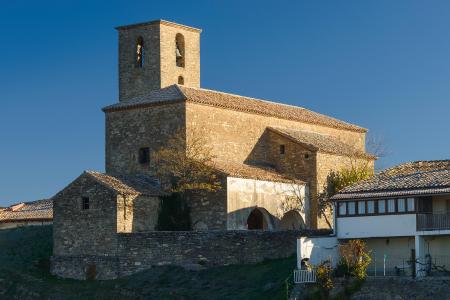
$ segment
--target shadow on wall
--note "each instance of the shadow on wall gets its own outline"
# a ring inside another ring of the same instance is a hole
[[[247,157],[244,162],[246,164],[272,168],[276,169],[275,161],[273,159],[270,147],[270,141],[269,132],[266,128],[265,130],[256,143],[251,152]]]
[[[228,230],[267,230],[271,231],[280,230],[300,230],[305,229],[305,223],[299,212],[295,210],[291,210],[285,213],[281,219],[271,214],[263,207],[252,206],[247,208],[241,209],[228,213]]]

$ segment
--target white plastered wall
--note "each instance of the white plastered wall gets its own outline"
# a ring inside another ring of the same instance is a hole
[[[275,230],[279,228],[279,222],[285,213],[292,210],[298,211],[306,226],[309,224],[309,220],[305,219],[305,213],[309,208],[309,195],[307,187],[304,185],[249,179],[231,177],[227,177],[227,230],[243,230],[247,229],[247,219],[252,210],[256,208],[262,208],[269,214],[270,222],[269,230]],[[304,206],[303,208],[299,205],[298,196],[301,196]]]

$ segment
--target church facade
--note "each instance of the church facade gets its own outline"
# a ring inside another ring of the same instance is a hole
[[[187,141],[198,133],[208,141],[223,188],[216,193],[204,193],[191,199],[189,203],[193,229],[202,231],[221,230],[227,231],[257,229],[272,231],[291,229],[322,228],[327,225],[318,214],[317,199],[325,186],[330,172],[339,170],[353,161],[367,163],[372,169],[375,157],[365,151],[366,129],[304,108],[200,88],[200,38],[201,30],[167,21],[158,20],[150,22],[118,27],[119,39],[119,102],[103,108],[106,121],[106,162],[105,173],[86,171],[54,197],[54,257],[111,255],[117,247],[117,234],[154,231],[157,222],[159,202],[158,197],[165,195],[154,178],[155,172],[152,155],[178,132],[182,132]]]

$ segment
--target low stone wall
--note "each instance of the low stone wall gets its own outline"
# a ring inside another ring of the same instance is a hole
[[[53,256],[51,259],[51,273],[60,277],[82,280],[89,279],[89,273],[91,272],[95,274],[95,279],[99,279],[103,280],[119,278],[119,258],[116,256]]]
[[[88,270],[95,270],[97,279],[111,279],[132,274],[149,268],[153,266],[170,265],[176,265],[191,269],[223,265],[256,263],[268,259],[288,257],[295,254],[297,237],[327,233],[327,231],[196,231],[174,232],[154,232],[141,233],[118,233],[116,256],[57,256],[52,258],[52,273],[62,277],[81,279],[86,279]]]

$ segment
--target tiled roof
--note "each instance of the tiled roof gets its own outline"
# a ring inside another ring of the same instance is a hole
[[[52,220],[53,216],[53,202],[49,199],[44,199],[46,200],[41,200],[30,202],[16,204],[4,209],[0,209],[0,222],[29,221],[37,220],[41,221],[46,220]]]
[[[353,147],[344,143],[333,137],[328,135],[312,132],[300,130],[289,129],[278,127],[269,127],[268,129],[273,131],[292,140],[297,143],[301,144],[307,148],[313,151],[319,151],[327,153],[363,158],[376,159],[375,156],[368,153],[357,150]]]
[[[127,176],[114,176],[103,173],[92,171],[85,171],[85,173],[91,176],[98,182],[120,193],[127,194],[141,194],[151,196],[159,196],[166,194],[158,188],[158,184],[153,177],[143,175]]]
[[[291,183],[295,182],[297,184],[305,184],[301,181],[282,174],[271,168],[260,166],[251,165],[247,164],[229,161],[224,161],[218,160],[214,162],[214,167],[218,170],[230,176],[234,177],[251,179],[260,180],[280,182]]]
[[[444,193],[450,193],[450,160],[441,160],[439,161],[421,161],[406,163],[384,170],[370,179],[362,181],[344,189],[339,193],[331,198],[335,200],[362,198],[383,197],[409,195],[424,195]]]
[[[177,85],[173,85],[162,89],[151,92],[147,97],[130,100],[111,105],[103,108],[105,112],[157,105],[164,103],[187,101],[211,106],[269,116],[284,119],[342,129],[360,132],[366,132],[367,130],[363,128],[331,117],[317,113],[301,107],[272,102],[253,98],[205,89],[188,87]]]

